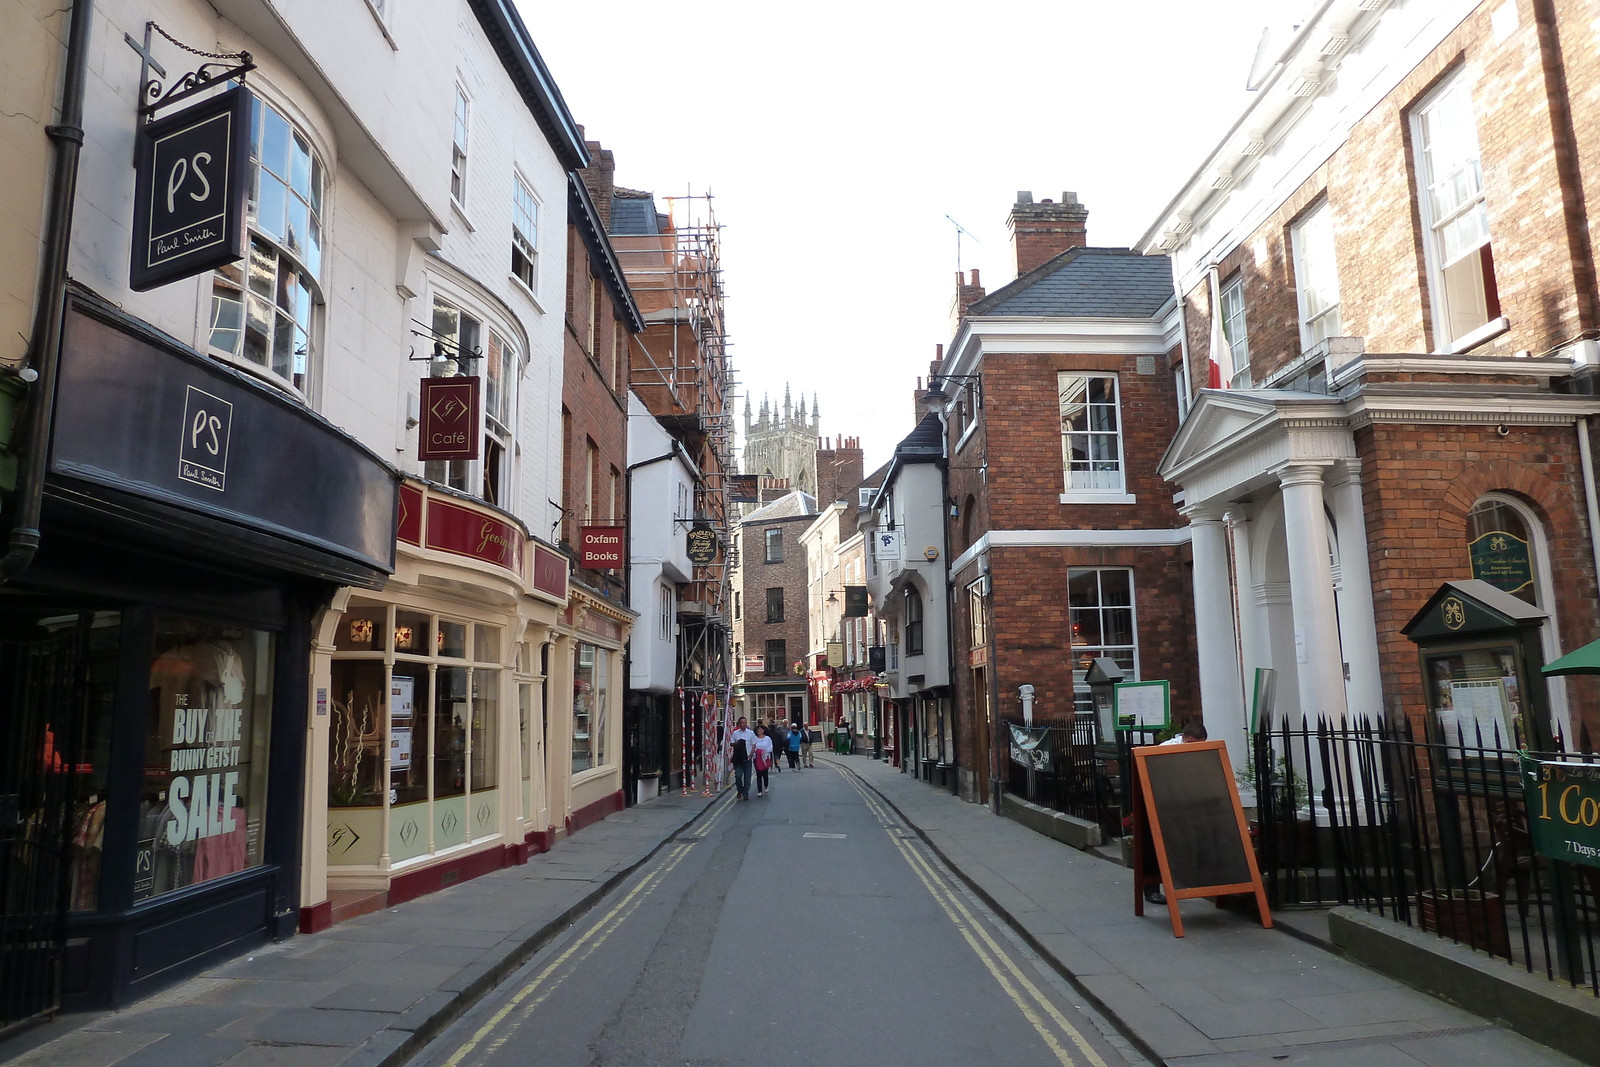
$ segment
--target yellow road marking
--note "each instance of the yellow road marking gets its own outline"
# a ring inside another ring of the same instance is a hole
[[[643,900],[672,871],[696,843],[692,841],[677,845],[665,861],[643,879],[606,914],[592,925],[561,954],[525,985],[444,1062],[443,1067],[458,1067],[486,1037],[556,972],[576,955],[579,963],[595,951],[615,929],[619,928]],[[697,832],[703,835],[716,826],[732,807],[731,802],[723,801],[721,809]],[[524,1018],[559,986],[561,979],[557,979],[538,997],[528,1004]],[[493,1055],[511,1035],[509,1031],[488,1046],[486,1052]]]
[[[927,859],[905,842],[894,837],[895,820],[879,801],[841,768],[836,768],[858,793],[889,835],[893,844],[1003,990],[1033,1026],[1061,1063],[1070,1067],[1076,1062],[999,968],[1002,964],[1011,977],[1069,1038],[1094,1067],[1108,1067],[1081,1033],[989,934]]]

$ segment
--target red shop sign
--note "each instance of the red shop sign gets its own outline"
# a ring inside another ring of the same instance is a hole
[[[428,506],[426,547],[492,563],[520,575],[523,534],[514,524],[438,498],[429,498]]]
[[[623,564],[625,537],[625,526],[586,526],[580,528],[579,562],[581,567],[589,569],[620,568]]]
[[[397,540],[421,547],[422,541],[424,496],[421,489],[414,485],[403,483],[399,490],[397,533]]]
[[[479,457],[480,445],[478,429],[481,411],[480,378],[474,375],[421,379],[421,415],[418,442],[418,460],[474,460]]]
[[[545,548],[534,544],[533,581],[535,589],[561,600],[567,599],[568,557]]]

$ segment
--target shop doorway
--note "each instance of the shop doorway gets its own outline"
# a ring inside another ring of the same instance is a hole
[[[5,725],[0,731],[0,1036],[48,1016],[60,1009],[67,912],[72,901],[76,867],[88,860],[89,835],[76,842],[75,823],[104,810],[100,797],[78,796],[96,769],[86,763],[88,643],[94,616],[85,613],[44,620],[35,626],[0,629],[0,689]],[[76,871],[78,878],[92,883],[98,872],[98,841],[94,841],[94,868]]]

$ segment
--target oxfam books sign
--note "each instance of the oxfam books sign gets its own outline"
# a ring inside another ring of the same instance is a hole
[[[245,253],[245,200],[250,178],[250,94],[241,86],[138,129],[134,220],[129,285],[134,291],[144,291],[239,261]]]

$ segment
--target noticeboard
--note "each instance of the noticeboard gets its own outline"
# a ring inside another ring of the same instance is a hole
[[[1156,860],[1175,936],[1184,936],[1179,900],[1253,892],[1264,927],[1273,925],[1225,743],[1220,740],[1133,748],[1136,796],[1134,807],[1135,915],[1143,915],[1143,890],[1158,879],[1145,868],[1147,839]]]
[[[1531,843],[1536,854],[1558,860],[1600,867],[1600,764],[1590,764],[1536,761],[1522,756],[1521,766]]]
[[[1119,683],[1113,687],[1113,711],[1117,729],[1155,731],[1167,729],[1170,725],[1170,685],[1165,679],[1148,681]]]

